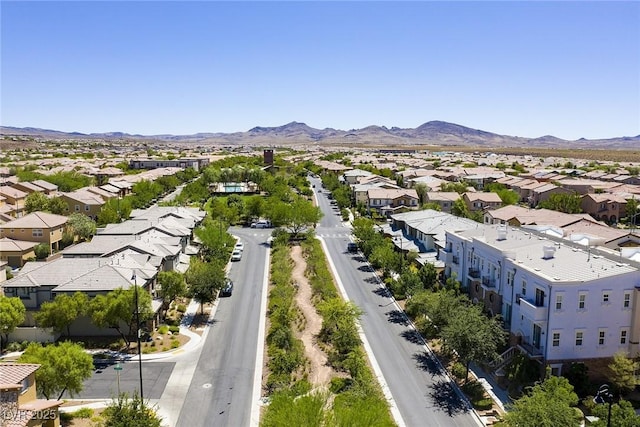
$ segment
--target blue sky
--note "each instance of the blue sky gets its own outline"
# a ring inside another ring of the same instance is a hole
[[[5,126],[36,127],[87,133],[117,131],[145,134],[245,131],[255,126],[277,126],[296,120],[317,128],[331,127],[345,130],[373,125],[416,127],[430,120],[442,120],[501,134],[535,137],[549,134],[566,139],[636,136],[640,129],[640,2],[501,2],[328,2],[210,2],[104,2],[0,1],[1,35],[0,123]]]

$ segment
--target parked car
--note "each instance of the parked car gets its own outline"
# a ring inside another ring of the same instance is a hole
[[[227,297],[232,295],[233,287],[233,282],[229,279],[227,278],[223,287],[220,292],[220,296]]]
[[[271,222],[268,220],[260,220],[256,221],[251,224],[251,228],[262,229],[271,227]]]
[[[231,261],[240,261],[242,257],[242,251],[238,249],[234,249],[231,256]]]
[[[347,245],[347,251],[351,253],[356,253],[358,252],[358,248],[357,244],[353,242],[349,242]]]
[[[240,250],[242,252],[244,250],[244,246],[243,242],[238,241],[235,245],[234,248],[234,250]]]

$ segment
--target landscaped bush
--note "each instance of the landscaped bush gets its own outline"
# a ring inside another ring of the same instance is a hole
[[[169,333],[169,326],[165,325],[160,325],[162,326],[159,326],[157,331],[159,335],[160,334],[163,335],[167,334],[168,331]]]
[[[177,307],[177,311],[182,314],[184,314],[186,312],[187,308],[185,304],[179,304]]]
[[[460,380],[464,380],[466,378],[467,374],[467,370],[464,364],[463,364],[459,362],[455,362],[451,368],[451,372],[456,378]]]
[[[175,325],[171,325],[170,327],[169,325],[169,332],[171,332],[173,334],[178,334],[180,330],[179,326]]]

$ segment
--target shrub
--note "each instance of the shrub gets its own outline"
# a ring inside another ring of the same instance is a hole
[[[93,409],[89,408],[81,408],[71,413],[72,417],[75,418],[84,418],[82,419],[90,418],[92,417],[94,412]]]
[[[187,308],[185,304],[179,304],[177,308],[177,311],[183,314],[184,313],[186,312]]]
[[[337,394],[342,392],[347,389],[347,388],[349,384],[346,378],[337,377],[333,377],[331,381],[329,388],[332,393]]]
[[[464,380],[467,374],[467,372],[466,368],[463,364],[459,362],[455,362],[452,367],[451,369],[451,373],[457,378],[461,380]]]
[[[23,349],[20,343],[16,342],[12,342],[7,345],[6,350],[9,352],[13,352],[22,351]]]
[[[173,326],[169,326],[169,331],[173,334],[178,334],[180,330],[179,326],[175,325],[177,326],[171,325]]]
[[[176,339],[175,340],[171,340],[171,348],[174,349],[179,347],[180,346],[180,342]]]
[[[158,331],[157,332],[162,335],[166,335],[169,330],[169,326],[165,325],[160,325],[162,326],[158,327]]]

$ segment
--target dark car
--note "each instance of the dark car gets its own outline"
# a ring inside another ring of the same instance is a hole
[[[356,243],[351,242],[347,244],[347,251],[351,253],[357,253],[358,251],[358,247]]]
[[[227,297],[231,296],[232,295],[233,287],[233,283],[230,279],[226,279],[225,285],[224,286],[221,290],[220,292],[220,296]]]

